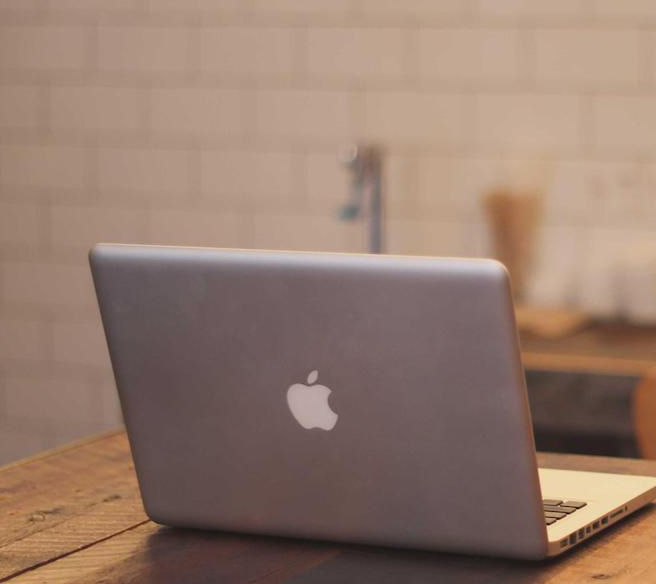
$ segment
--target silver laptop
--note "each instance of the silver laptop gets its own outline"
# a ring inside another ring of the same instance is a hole
[[[110,245],[98,245],[91,251],[90,261],[145,510],[154,521],[167,525],[534,559],[560,554],[627,516],[656,497],[656,478],[545,469],[538,469],[507,273],[496,261],[432,258]]]

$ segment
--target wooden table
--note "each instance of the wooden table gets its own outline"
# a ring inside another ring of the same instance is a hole
[[[430,553],[164,528],[148,520],[143,511],[125,433],[117,432],[57,450],[0,469],[0,582],[23,583],[191,583],[323,584],[351,582],[385,584],[400,582],[424,583],[531,582],[587,582],[602,581],[636,583],[656,582],[656,507],[648,507],[559,559],[534,563]],[[546,466],[656,475],[656,461],[586,457],[571,455],[540,454],[540,463]]]
[[[585,372],[602,374],[642,376],[650,370],[656,368],[656,327],[639,327],[617,322],[593,323],[563,338],[547,339],[525,332],[521,333],[522,358],[526,369]]]
[[[544,338],[525,330],[520,333],[523,362],[527,371],[536,435],[540,447],[547,449],[630,456],[639,453],[642,457],[656,459],[656,386],[656,327],[641,327],[619,322],[591,322],[586,326],[560,338]],[[562,399],[579,399],[580,418],[571,424],[567,416],[554,417],[554,407],[546,407],[532,390],[537,385],[549,389],[551,395],[560,387],[566,390]],[[595,401],[603,411],[592,406]],[[604,427],[600,435],[598,426]],[[608,389],[616,390],[610,395]]]

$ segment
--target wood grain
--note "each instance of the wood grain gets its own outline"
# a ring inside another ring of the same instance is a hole
[[[165,528],[146,520],[141,504],[126,437],[122,432],[0,470],[0,582],[23,583],[111,584],[120,583],[223,583],[294,584],[346,582],[374,582],[382,584],[401,582],[474,582],[545,583],[605,581],[626,583],[656,582],[656,509],[649,507],[559,559],[533,563],[432,553]],[[656,475],[656,462],[571,455],[539,454],[541,466]]]
[[[139,494],[129,449],[125,435],[119,433],[27,462],[23,464],[11,465],[0,471],[0,581],[29,568],[47,562],[104,539],[146,520]]]

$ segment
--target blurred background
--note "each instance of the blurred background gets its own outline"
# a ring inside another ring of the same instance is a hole
[[[372,232],[380,222],[382,250],[388,253],[500,257],[512,272],[532,397],[540,447],[636,455],[634,396],[656,355],[656,179],[656,4],[639,0],[217,0],[0,0],[0,464],[121,425],[114,385],[87,264],[88,247],[99,241],[359,252],[372,250]]]

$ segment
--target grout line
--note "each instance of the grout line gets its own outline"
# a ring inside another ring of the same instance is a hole
[[[519,31],[517,37],[517,44],[516,49],[518,56],[519,83],[523,91],[539,92],[539,86],[536,75],[537,61],[537,47],[536,30],[532,28]]]
[[[595,127],[595,120],[594,107],[595,95],[587,93],[580,96],[580,105],[579,103],[580,113],[579,145],[583,156],[593,151],[595,147],[594,143]]]
[[[291,42],[292,50],[292,73],[299,79],[307,79],[309,72],[309,30],[307,26],[296,29],[292,34]]]

